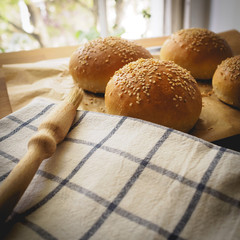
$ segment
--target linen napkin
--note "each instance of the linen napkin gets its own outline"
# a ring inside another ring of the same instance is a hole
[[[63,142],[59,144],[57,150],[53,156],[42,163],[34,178],[21,199],[7,223],[0,229],[4,239],[170,239],[209,239],[240,239],[240,153],[217,146],[187,134],[142,120],[81,110],[77,114],[76,118],[68,134]],[[48,100],[42,99],[36,99],[27,106],[0,120],[0,182],[2,182],[27,150],[27,144],[30,138],[36,133],[38,126],[55,105]]]

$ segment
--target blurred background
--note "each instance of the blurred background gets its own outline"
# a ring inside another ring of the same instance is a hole
[[[103,37],[111,35],[118,36],[128,39],[135,39],[170,35],[171,33],[183,28],[200,27],[206,28],[215,32],[221,32],[233,29],[240,31],[240,13],[239,15],[240,4],[240,0],[0,0],[0,52],[5,52],[34,49],[44,47],[54,47],[74,45],[80,44],[98,37]]]

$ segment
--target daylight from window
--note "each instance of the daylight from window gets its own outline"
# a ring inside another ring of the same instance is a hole
[[[74,45],[80,44],[98,37],[103,36],[103,29],[105,29],[105,35],[109,35],[120,36],[127,39],[135,39],[152,36],[151,25],[151,0],[70,0],[66,1],[62,0],[0,0],[0,29],[1,33],[0,40],[0,51],[4,52],[24,50],[28,50],[43,47],[54,47]]]

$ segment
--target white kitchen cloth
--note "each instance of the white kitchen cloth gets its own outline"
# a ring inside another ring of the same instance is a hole
[[[63,142],[59,144],[56,153],[50,158],[44,161],[14,211],[10,219],[1,230],[5,239],[139,239],[202,239],[226,239],[231,240],[240,238],[240,153],[217,146],[190,135],[148,122],[136,119],[94,112],[78,111],[74,124]],[[0,183],[4,180],[11,170],[26,152],[29,139],[36,133],[38,126],[55,105],[45,99],[36,99],[27,106],[0,120]]]

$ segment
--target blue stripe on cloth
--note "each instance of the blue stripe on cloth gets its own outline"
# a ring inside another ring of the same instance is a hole
[[[24,212],[23,215],[26,216],[30,214],[42,206],[56,195],[66,184],[66,183],[70,181],[70,180],[79,170],[85,163],[93,154],[96,150],[100,148],[109,138],[111,138],[120,127],[126,119],[126,117],[122,117],[118,123],[116,125],[105,138],[104,138],[90,150],[88,154],[85,155],[85,156],[79,163],[72,171],[67,177],[66,179],[63,179],[59,185],[47,195],[39,202]]]
[[[22,124],[24,124],[24,121],[21,120],[15,116],[11,115],[7,116],[7,118],[21,125]],[[37,131],[38,128],[32,125],[28,124],[27,126],[26,124],[26,127],[34,131]]]
[[[140,217],[120,207],[115,208],[115,213],[131,221],[157,233],[167,238],[170,234],[171,233],[156,224],[150,221]],[[110,202],[93,192],[74,183],[70,182],[68,182],[67,184],[66,182],[66,187],[87,197],[93,200],[97,203],[107,208],[109,206]],[[50,237],[48,238],[48,233],[44,230],[46,232],[42,233],[40,226],[30,222],[29,223],[24,225],[30,228],[34,231],[38,233],[38,235],[39,235],[43,234],[43,238],[46,239],[52,239],[50,234],[49,233]],[[64,180],[63,179],[50,173],[40,170],[38,170],[38,174],[50,180],[60,183]],[[14,213],[8,223],[8,226],[12,226],[18,222],[26,222],[26,221],[23,215],[15,212]],[[8,234],[6,233],[10,230],[6,230],[4,234]],[[180,240],[185,240],[182,238],[180,238]],[[32,227],[33,225],[34,224],[34,227]]]
[[[57,238],[52,235],[48,232],[39,226],[30,221],[26,219],[24,219],[20,222],[24,225],[30,228],[31,229],[40,236],[44,239],[49,240],[57,240]]]
[[[0,150],[0,156],[4,157],[4,158],[9,160],[15,163],[19,162],[19,159],[18,159],[11,155],[7,154],[7,153]],[[9,175],[11,171],[10,171],[6,173],[1,176],[0,177],[0,183]]]
[[[170,234],[167,230],[163,229],[159,226],[147,220],[133,214],[119,207],[115,208],[115,213],[130,220],[151,230],[154,231],[167,238]],[[74,183],[68,182],[64,185],[70,189],[85,195],[86,196],[90,198],[96,202],[106,207],[110,205],[109,201],[86,189]],[[37,173],[38,174],[50,180],[60,183],[64,180],[59,177],[41,170],[38,170]],[[222,194],[225,201],[227,200],[224,198],[229,198],[227,202],[232,203],[232,205],[236,205],[235,201],[236,202],[237,202],[239,207],[239,201],[238,201],[216,191],[216,195]],[[7,158],[14,159],[14,163],[18,161],[13,156],[6,154],[2,152],[1,155]],[[22,215],[20,214],[15,214],[15,222],[17,222],[16,217],[20,223],[24,216],[20,217]],[[213,190],[209,188],[206,192],[213,192],[216,190]],[[190,186],[193,187],[197,187],[197,182]],[[140,163],[136,157],[137,161],[134,162]],[[186,180],[185,181],[181,183],[185,184]],[[148,167],[151,163],[148,163]],[[182,239],[179,236],[178,239]],[[103,148],[105,146],[102,146],[102,150]],[[179,179],[174,178],[174,179],[179,180]],[[149,168],[152,169],[153,167]],[[95,144],[90,144],[93,145]]]
[[[71,131],[79,125],[79,124],[88,112],[89,111],[84,111],[77,121],[71,126],[69,131]]]
[[[23,123],[19,126],[6,135],[1,137],[0,139],[0,143],[1,142],[12,136],[26,126],[33,121],[37,119],[45,113],[53,106],[56,104],[51,104],[47,106],[44,109],[36,115],[30,119]]]
[[[147,228],[157,233],[166,237],[167,238],[170,234],[171,233],[156,224],[138,216],[118,206],[115,210],[115,213],[129,220]],[[87,197],[91,199],[97,203],[107,208],[110,204],[110,201],[109,201],[105,199],[93,192],[72,182],[66,182],[66,187]],[[39,169],[39,174],[44,177],[52,180],[59,183],[63,180],[62,179],[58,177],[40,170]]]
[[[200,142],[201,143],[207,147],[211,149],[217,149],[220,147],[200,138],[194,136],[180,131],[173,129],[173,132],[178,135],[186,137],[196,142]],[[160,128],[164,130],[166,130],[166,127],[161,125],[139,119],[128,117],[129,120],[140,122],[147,125],[154,127]],[[235,155],[240,155],[240,153],[230,149],[226,149],[225,151],[231,153]],[[105,113],[95,112],[91,112],[91,114],[101,115],[103,116],[107,115]],[[119,118],[121,118],[121,116],[115,115],[111,115],[107,114],[108,117]],[[76,123],[74,123],[70,130],[70,131],[78,125],[77,121]],[[36,127],[31,125],[27,128],[34,128]],[[83,111],[83,115],[86,114],[84,113],[89,111]],[[11,120],[13,120],[12,118]],[[80,117],[81,119],[81,116]]]
[[[5,239],[11,231],[13,226],[14,225],[19,222],[20,222],[25,226],[32,230],[33,231],[43,239],[50,240],[56,240],[57,238],[55,237],[46,230],[41,227],[38,225],[27,219],[22,217],[21,214],[19,214],[15,212],[13,212],[11,216],[7,222],[2,225],[0,229],[1,229],[0,234],[0,239]]]
[[[19,161],[20,160],[11,155],[7,153],[2,151],[1,149],[0,151],[0,155],[7,159],[13,161],[11,162],[18,163]]]
[[[111,214],[118,206],[122,200],[123,199],[134,184],[142,173],[148,163],[156,152],[162,145],[166,140],[172,131],[172,129],[167,129],[163,135],[150,151],[147,155],[142,161],[140,165],[138,167],[135,172],[127,182],[116,197],[115,198],[109,205],[108,207],[98,219],[92,226],[80,239],[85,240],[91,238],[98,230],[104,223],[106,220]]]
[[[193,188],[197,188],[198,184],[197,182],[193,181],[182,176],[169,170],[156,165],[151,163],[148,163],[147,168],[159,173],[159,174],[168,176],[170,178],[178,181],[185,185],[186,185]],[[204,190],[202,191],[213,196],[214,197],[227,203],[238,208],[240,208],[240,201],[231,197],[228,196],[216,190],[211,188],[212,187],[205,186]],[[132,155],[129,153],[122,151],[118,149],[106,146],[101,146],[101,149],[122,156],[127,159],[136,163],[140,163],[141,159]],[[66,138],[65,141],[73,142],[74,143],[78,144],[82,144],[90,146],[94,146],[97,145],[93,142],[86,141],[80,139]],[[0,155],[7,159],[11,160],[12,162],[16,163],[20,160],[0,150]],[[4,180],[6,178],[5,174],[2,176],[0,176],[0,182]]]
[[[173,129],[173,133],[177,134],[178,135],[183,136],[194,141],[194,142],[198,142],[204,145],[210,149],[219,149],[219,146],[212,144],[212,143],[190,134],[186,133]],[[148,125],[153,127],[163,129],[161,130],[166,130],[167,128],[168,127],[151,122],[140,119],[129,117],[128,118],[128,119],[135,122],[139,122],[145,125]],[[98,112],[91,112],[91,114],[98,115],[106,116],[107,114],[107,117],[119,118],[122,116],[116,115],[112,115],[104,113]],[[225,151],[232,154],[240,156],[240,152],[235,151],[231,149],[227,149],[226,147]]]
[[[82,119],[83,117],[84,119],[85,115],[89,112],[85,111],[84,111],[77,121],[72,125],[69,131],[71,131],[76,127],[78,126]],[[7,118],[17,123],[22,125],[22,124],[26,123],[15,116],[11,115],[8,116],[7,117]],[[38,128],[32,125],[28,124],[27,126],[26,124],[26,127],[34,131],[37,131],[38,129]]]
[[[186,178],[180,175],[169,170],[156,165],[149,162],[147,166],[146,167],[162,175],[165,175],[170,178],[178,181],[185,185],[186,185],[193,188],[197,188],[198,184],[198,183],[192,180]],[[240,201],[231,197],[228,196],[218,191],[211,188],[212,187],[205,186],[203,190],[204,192],[213,196],[229,204],[238,208],[240,208]],[[141,159],[138,157],[134,156],[131,154],[118,149],[107,146],[102,146],[101,149],[124,157],[125,158],[131,161],[136,163],[140,163]],[[67,138],[64,140],[67,141],[72,142],[78,144],[82,144],[90,146],[94,146],[96,144],[93,142],[91,142],[79,139]]]
[[[0,177],[0,182],[1,182],[6,179],[6,178],[10,173],[12,171],[10,171],[6,173],[1,176]]]
[[[197,188],[198,184],[197,182],[193,181],[182,176],[178,174],[166,169],[151,163],[148,163],[147,168],[159,173],[159,174],[164,175],[170,178],[178,181],[185,185],[186,185],[193,188]],[[204,192],[213,196],[214,197],[227,203],[238,208],[240,208],[240,201],[238,200],[228,196],[216,190],[211,188],[212,187],[205,186],[203,190],[203,192]],[[101,149],[122,156],[127,159],[136,163],[140,164],[141,160],[141,159],[121,150],[113,148],[106,146],[101,146]],[[67,138],[64,140],[69,141],[78,144],[83,144],[91,146],[97,145],[95,143],[77,139]],[[6,153],[0,150],[0,155],[7,159],[11,160],[12,162],[16,163],[20,160],[13,156]],[[5,174],[2,176],[0,176],[0,182],[6,178]]]
[[[178,236],[179,236],[187,224],[191,217],[199,202],[206,184],[210,178],[213,172],[221,158],[222,157],[225,150],[224,148],[220,148],[207,170],[204,174],[187,208],[184,214],[176,226],[172,233],[169,237],[168,240],[175,240],[179,238]]]

